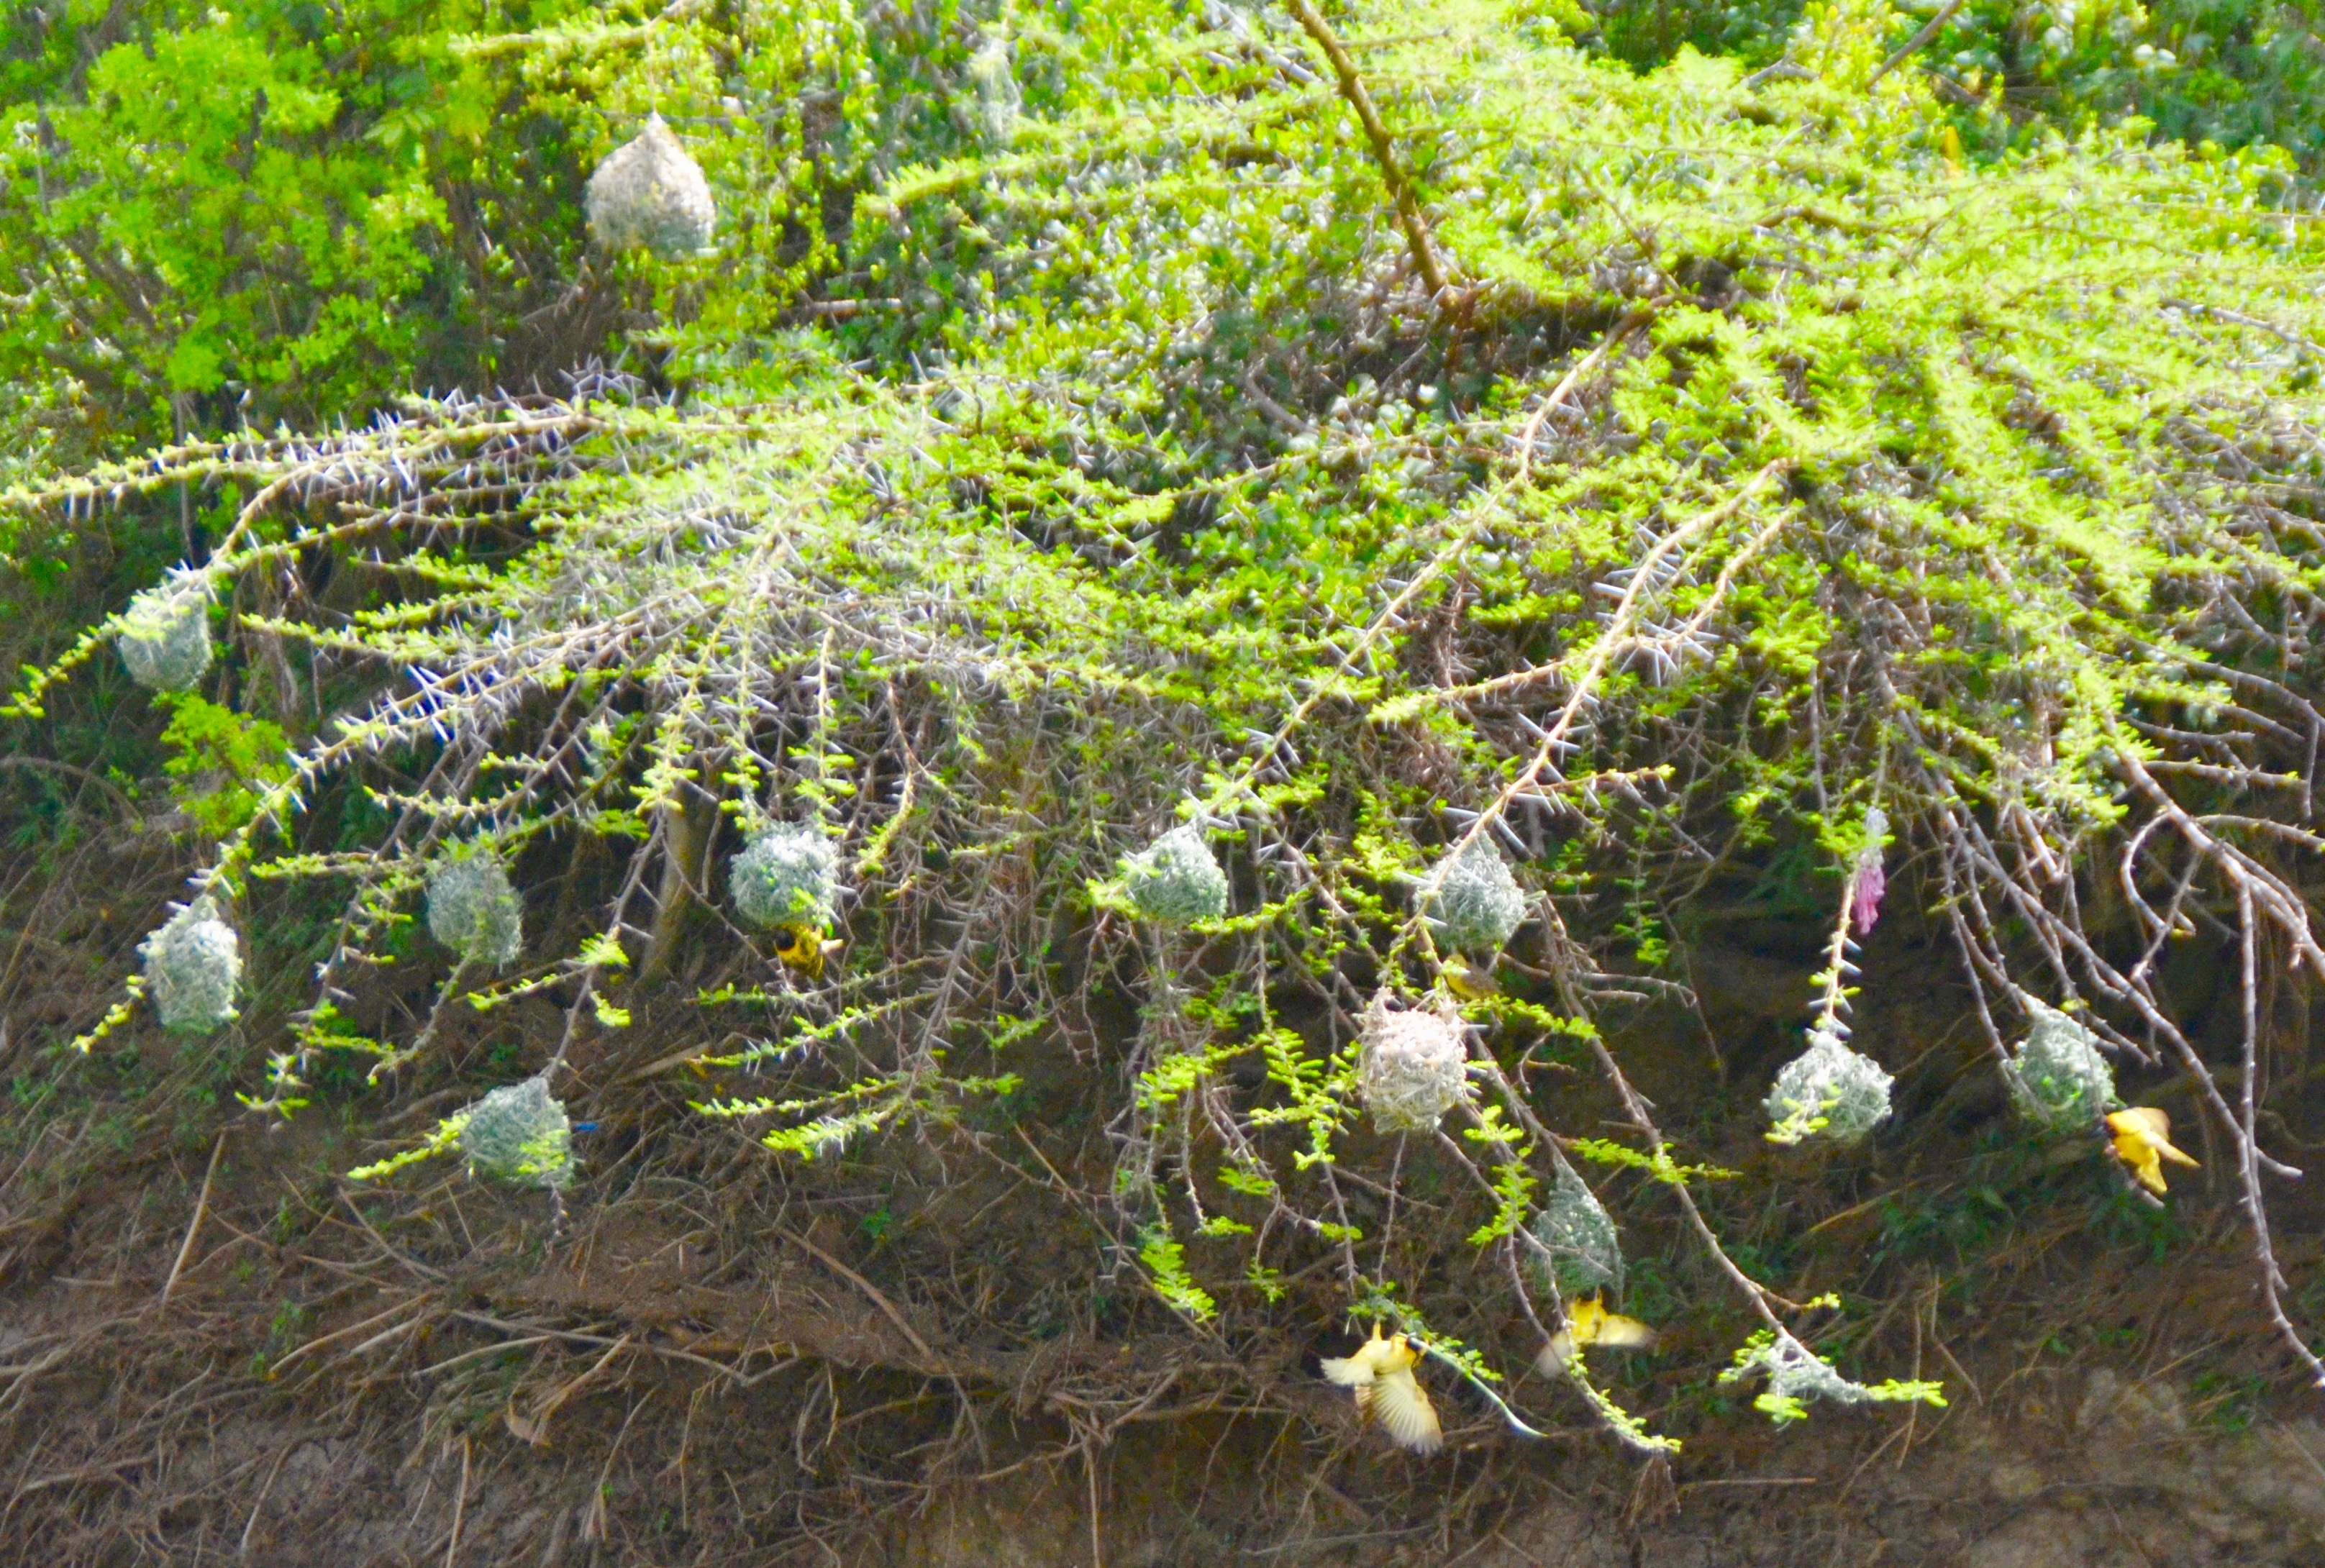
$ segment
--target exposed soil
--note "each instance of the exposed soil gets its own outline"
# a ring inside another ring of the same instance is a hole
[[[371,1186],[342,1175],[549,1050],[561,1017],[550,1001],[459,1021],[429,1077],[367,1091],[351,1075],[318,1084],[314,1106],[273,1127],[227,1112],[251,1047],[185,1047],[133,1027],[82,1061],[36,1047],[99,1009],[150,903],[131,862],[112,862],[107,900],[62,899],[10,972],[8,1158],[0,1173],[0,1557],[48,1563],[1978,1564],[2325,1563],[2325,1401],[2302,1389],[2256,1312],[2232,1183],[2209,1148],[2163,1215],[2123,1204],[2096,1151],[2006,1138],[1939,952],[1901,922],[1869,954],[1861,1041],[1898,1070],[1904,1134],[1854,1156],[1775,1151],[1746,1135],[1709,1155],[1744,1172],[1710,1188],[1731,1239],[1761,1242],[1794,1300],[1839,1289],[1849,1304],[1833,1348],[1866,1376],[1941,1379],[1946,1409],[1822,1407],[1781,1431],[1715,1379],[1747,1325],[1692,1274],[1685,1244],[1651,1190],[1617,1192],[1626,1242],[1666,1333],[1662,1351],[1606,1368],[1611,1388],[1685,1446],[1668,1464],[1619,1449],[1580,1403],[1530,1377],[1510,1392],[1532,1415],[1555,1423],[1545,1441],[1512,1434],[1479,1400],[1436,1378],[1450,1451],[1432,1461],[1387,1450],[1315,1372],[1346,1325],[1304,1320],[1295,1297],[1261,1333],[1192,1329],[1111,1272],[1089,1195],[1105,1179],[1108,1145],[1072,1086],[1098,1075],[1029,1041],[1016,1058],[1037,1111],[959,1145],[900,1138],[857,1158],[778,1163],[744,1131],[690,1114],[685,1102],[747,1087],[665,1063],[699,1045],[704,1024],[686,999],[727,973],[722,957],[677,974],[667,1006],[581,1064],[573,1109],[586,1175],[561,1214],[545,1194],[485,1185],[441,1160]],[[1626,1064],[1672,1122],[1761,1093],[1785,1045],[1802,955],[1784,928],[1738,923],[1700,949],[1690,974],[1700,1007],[1643,1009],[1624,1042]],[[2299,1296],[2325,1259],[2319,1202],[2286,1185],[2278,1204],[2279,1256]],[[2307,1094],[2280,1096],[2293,1148],[2315,1132]],[[1517,1342],[1494,1342],[1491,1277],[1475,1285],[1491,1350],[1523,1366]],[[2189,1017],[2201,1019],[2204,966],[2177,979]]]

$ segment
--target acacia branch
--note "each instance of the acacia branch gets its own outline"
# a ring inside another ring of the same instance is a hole
[[[1293,10],[1307,32],[1323,51],[1335,70],[1340,94],[1349,104],[1365,129],[1415,263],[1434,301],[1441,308],[1448,283],[1431,242],[1429,228],[1410,180],[1396,160],[1393,141],[1347,51],[1311,0],[1292,0]]]

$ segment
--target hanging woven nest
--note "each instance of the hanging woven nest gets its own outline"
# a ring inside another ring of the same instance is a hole
[[[515,1184],[560,1191],[570,1184],[574,1164],[570,1148],[571,1127],[564,1104],[550,1093],[544,1078],[537,1076],[491,1091],[468,1111],[460,1133],[461,1150],[472,1172]]]
[[[1624,1264],[1614,1221],[1577,1171],[1561,1161],[1553,1185],[1530,1227],[1533,1236],[1550,1256],[1547,1264],[1539,1270],[1562,1301],[1610,1287],[1620,1291]]]
[[[1850,1049],[1837,1031],[1821,1027],[1811,1030],[1809,1049],[1782,1068],[1764,1106],[1774,1125],[1766,1136],[1770,1141],[1790,1145],[1812,1137],[1842,1146],[1858,1142],[1890,1116],[1893,1078],[1876,1063]]]
[[[437,940],[466,960],[504,966],[516,959],[522,948],[522,912],[520,901],[497,855],[485,848],[448,858],[435,872],[427,885],[426,909],[430,930]]]
[[[1164,925],[1182,926],[1197,920],[1221,918],[1227,912],[1229,896],[1228,881],[1199,827],[1190,822],[1160,836],[1146,849],[1123,859],[1120,869],[1127,899],[1141,916]]]
[[[1435,891],[1423,899],[1423,912],[1430,920],[1432,939],[1440,952],[1484,955],[1499,950],[1526,917],[1526,896],[1496,848],[1481,836],[1441,863]]]
[[[1426,1131],[1435,1130],[1443,1113],[1460,1101],[1466,1092],[1468,1051],[1459,1018],[1454,1013],[1390,1010],[1385,990],[1376,994],[1362,1016],[1359,1028],[1358,1095],[1379,1133]]]
[[[2028,1035],[2005,1063],[2005,1075],[2015,1105],[2024,1116],[2046,1127],[2069,1130],[2090,1127],[2117,1102],[2111,1068],[2094,1033],[2071,1016],[2029,998],[2031,1019]]]
[[[235,1001],[243,964],[236,931],[220,918],[215,902],[205,894],[184,905],[172,905],[172,918],[141,943],[145,993],[152,999],[165,1029],[192,1035],[208,1034],[234,1021],[239,1014]]]
[[[839,862],[836,845],[819,830],[801,825],[784,823],[764,828],[729,862],[728,884],[736,909],[746,921],[762,927],[797,926],[820,930],[830,925],[836,907]]]
[[[664,260],[681,260],[699,254],[709,247],[717,211],[703,171],[656,113],[637,137],[608,154],[590,177],[585,193],[589,234],[597,244],[610,251],[644,249]]]
[[[154,691],[179,692],[192,689],[209,668],[214,659],[208,624],[209,591],[206,578],[194,572],[175,572],[163,583],[134,596],[116,634],[116,646],[131,678],[141,686]]]

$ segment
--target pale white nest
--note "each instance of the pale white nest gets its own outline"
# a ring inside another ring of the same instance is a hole
[[[500,860],[491,853],[481,851],[449,859],[438,868],[428,884],[426,910],[430,929],[439,942],[469,960],[504,966],[516,959],[522,945],[521,906]]]
[[[838,856],[833,842],[814,827],[785,823],[764,828],[729,862],[728,883],[737,911],[750,923],[764,927],[789,924],[824,927],[832,920],[838,890]]]
[[[1842,1145],[1858,1142],[1890,1116],[1892,1079],[1877,1064],[1848,1048],[1839,1034],[1821,1027],[1811,1031],[1809,1048],[1781,1070],[1764,1107],[1774,1124],[1768,1135],[1771,1141],[1792,1144],[1814,1136]]]
[[[141,686],[154,691],[177,692],[193,688],[214,659],[208,617],[209,596],[207,584],[198,576],[180,572],[164,583],[135,595],[116,635],[116,646],[131,678]]]
[[[1526,916],[1526,897],[1496,848],[1481,837],[1443,863],[1435,892],[1424,900],[1424,912],[1431,921],[1432,938],[1441,952],[1487,954],[1501,948]]]
[[[2030,1000],[2033,1014],[2028,1035],[2008,1060],[2005,1075],[2020,1111],[2037,1121],[2061,1128],[2087,1126],[2097,1121],[2117,1100],[2111,1068],[2100,1050],[2097,1037],[2072,1016]]]
[[[570,1123],[563,1103],[550,1094],[544,1079],[538,1076],[491,1091],[469,1111],[461,1132],[461,1149],[471,1169],[514,1184],[561,1190],[571,1180]]]
[[[1376,994],[1361,1019],[1357,1090],[1361,1102],[1373,1117],[1376,1130],[1383,1133],[1433,1130],[1444,1112],[1461,1100],[1467,1086],[1467,1048],[1458,1014],[1389,1010],[1385,992]]]
[[[177,1033],[206,1034],[234,1021],[238,1015],[235,1001],[243,965],[236,934],[218,915],[216,906],[207,895],[183,906],[174,906],[172,918],[141,944],[146,994],[153,1000],[164,1028]]]
[[[1124,859],[1121,867],[1126,896],[1141,915],[1166,925],[1184,925],[1194,920],[1219,918],[1227,912],[1229,891],[1227,878],[1198,827],[1190,822],[1162,835],[1145,850]]]
[[[586,190],[586,208],[591,236],[608,250],[644,249],[663,259],[677,260],[697,255],[709,246],[717,210],[704,173],[657,114],[651,116],[640,134],[608,155],[590,177]]]

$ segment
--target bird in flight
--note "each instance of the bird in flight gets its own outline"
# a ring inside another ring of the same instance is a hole
[[[1651,1350],[1658,1340],[1656,1331],[1639,1320],[1608,1311],[1598,1296],[1573,1299],[1564,1304],[1569,1328],[1556,1333],[1536,1360],[1536,1370],[1546,1377],[1555,1378],[1563,1375],[1569,1364],[1581,1350],[1591,1347]]]
[[[1347,1358],[1324,1358],[1320,1367],[1329,1382],[1353,1389],[1360,1420],[1376,1424],[1396,1445],[1421,1454],[1436,1453],[1443,1443],[1438,1415],[1413,1371],[1422,1354],[1403,1334],[1385,1339],[1376,1323],[1370,1339]]]

